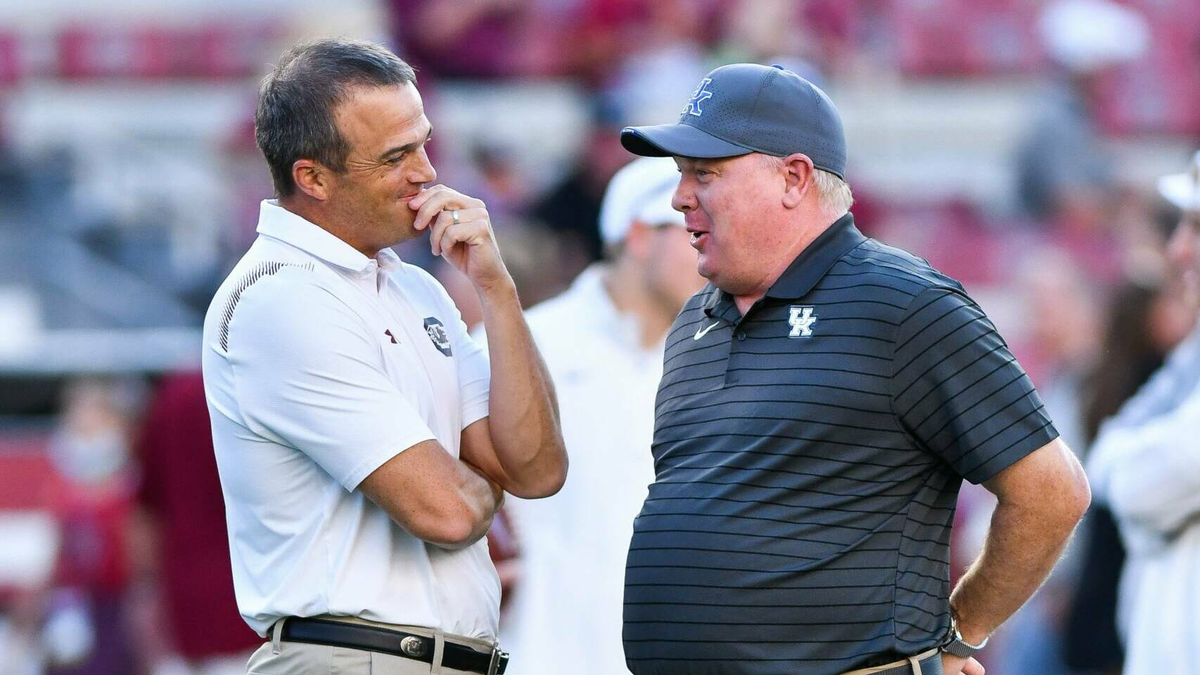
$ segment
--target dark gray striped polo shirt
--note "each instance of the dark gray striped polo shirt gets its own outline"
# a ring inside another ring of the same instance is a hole
[[[657,398],[653,451],[657,477],[636,523],[627,562],[623,643],[628,665],[635,674],[831,674],[888,661],[936,646],[949,630],[949,537],[961,479],[982,482],[1058,436],[1033,386],[987,317],[957,283],[916,257],[863,236],[847,214],[802,252],[760,302],[741,317],[730,296],[709,285],[687,303],[668,335],[664,371]]]

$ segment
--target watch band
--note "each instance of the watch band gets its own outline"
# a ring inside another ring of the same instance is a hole
[[[960,658],[970,658],[977,652],[986,647],[990,637],[985,637],[982,642],[976,644],[972,644],[965,641],[958,629],[956,620],[952,613],[951,620],[950,632],[945,643],[942,648],[944,652]]]

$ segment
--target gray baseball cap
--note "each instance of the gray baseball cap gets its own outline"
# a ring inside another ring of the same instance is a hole
[[[806,79],[782,67],[743,63],[721,66],[703,78],[681,113],[679,123],[653,126],[626,127],[621,133],[621,144],[632,153],[645,156],[678,156],[700,158],[726,158],[756,152],[779,157],[799,152],[808,156],[816,167],[845,178],[846,142],[840,115],[826,94]]]

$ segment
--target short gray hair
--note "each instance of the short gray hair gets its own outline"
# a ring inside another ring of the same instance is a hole
[[[340,173],[345,170],[345,161],[350,150],[348,143],[336,127],[335,110],[356,86],[382,87],[416,83],[413,68],[381,45],[365,41],[345,39],[323,39],[299,44],[285,53],[269,75],[263,80],[255,115],[255,136],[257,145],[268,163],[277,197],[288,197],[296,191],[291,169],[298,159],[312,159]]]
[[[814,184],[817,191],[818,201],[822,209],[837,217],[847,214],[854,201],[851,189],[847,182],[833,173],[819,168],[814,167]],[[761,155],[772,167],[782,167],[785,158],[763,154]]]
[[[847,182],[833,173],[817,168],[814,173],[814,182],[817,189],[819,203],[826,210],[839,217],[848,212],[854,201],[851,189]]]

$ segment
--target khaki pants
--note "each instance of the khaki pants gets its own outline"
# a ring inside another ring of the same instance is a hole
[[[278,638],[281,627],[278,623],[271,631],[272,639],[256,650],[247,663],[247,675],[475,675],[467,672],[439,666],[446,634],[429,628],[404,626],[392,626],[350,617],[323,617],[313,617],[394,629],[435,639],[433,664],[409,658],[348,648],[283,641]],[[484,641],[450,635],[456,643],[473,645],[483,652],[490,652],[490,646]]]

